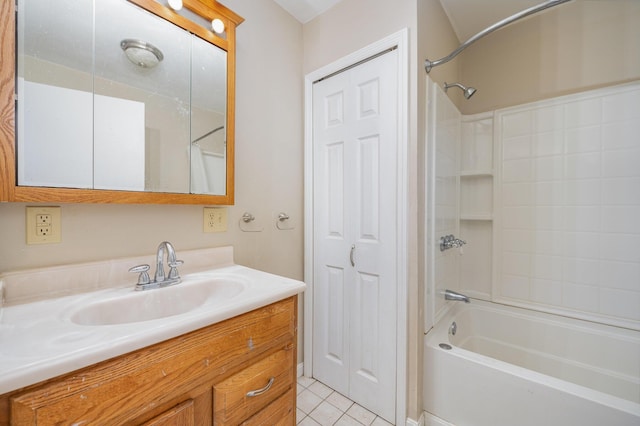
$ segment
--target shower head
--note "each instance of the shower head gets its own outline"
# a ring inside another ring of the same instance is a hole
[[[464,92],[464,96],[467,100],[468,99],[475,93],[477,89],[470,87],[465,86],[459,83],[455,83],[449,84],[445,82],[444,85],[444,89],[446,93],[449,87],[458,87]]]

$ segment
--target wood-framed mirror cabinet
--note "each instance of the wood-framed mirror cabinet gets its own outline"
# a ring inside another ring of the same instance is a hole
[[[165,0],[126,0],[126,3],[158,18],[169,22],[198,39],[200,44],[211,44],[226,54],[226,95],[226,114],[222,117],[223,123],[217,129],[224,126],[224,150],[226,166],[223,187],[219,194],[203,193],[192,193],[193,177],[186,191],[176,191],[160,189],[148,189],[145,185],[143,190],[78,188],[58,185],[23,184],[19,172],[20,163],[18,159],[19,150],[16,125],[20,126],[17,89],[21,75],[16,64],[18,52],[16,5],[14,1],[1,2],[0,9],[0,202],[95,203],[232,205],[234,200],[235,76],[235,28],[243,21],[241,17],[215,0],[183,0],[183,11],[177,12],[170,8]],[[208,25],[214,18],[224,22],[224,33],[216,34]],[[183,156],[192,155],[188,161],[193,161],[192,154],[186,154],[190,149],[196,135],[190,134]],[[195,133],[192,126],[188,131]],[[113,173],[119,173],[116,166]],[[189,162],[189,175],[192,167]]]

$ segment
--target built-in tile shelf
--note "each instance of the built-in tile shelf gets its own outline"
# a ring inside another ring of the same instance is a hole
[[[493,113],[462,117],[461,148],[459,162],[461,169],[459,173],[460,237],[466,241],[463,254],[460,258],[460,266],[459,287],[462,292],[473,298],[491,300],[492,279],[493,225],[494,168],[493,159]]]
[[[460,216],[460,220],[463,221],[492,221],[493,219],[493,215],[489,213],[485,213],[487,214],[461,214]]]
[[[462,178],[477,177],[492,177],[493,175],[493,170],[462,170],[464,171],[460,171],[460,177]]]
[[[493,206],[493,176],[490,174],[480,173],[460,175],[460,219],[481,220],[492,220]]]

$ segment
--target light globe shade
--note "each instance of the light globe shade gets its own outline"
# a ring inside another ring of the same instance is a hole
[[[168,0],[168,3],[171,8],[176,11],[181,10],[183,6],[183,4],[182,0]]]
[[[212,20],[211,25],[213,31],[219,34],[223,33],[225,31],[225,27],[224,23],[221,19],[217,18],[216,18]]]

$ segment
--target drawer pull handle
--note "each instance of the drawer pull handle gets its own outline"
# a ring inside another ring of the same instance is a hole
[[[246,396],[249,397],[253,397],[258,396],[266,392],[270,389],[273,384],[275,380],[275,377],[271,377],[268,382],[266,386],[260,389],[255,390],[247,392]]]

